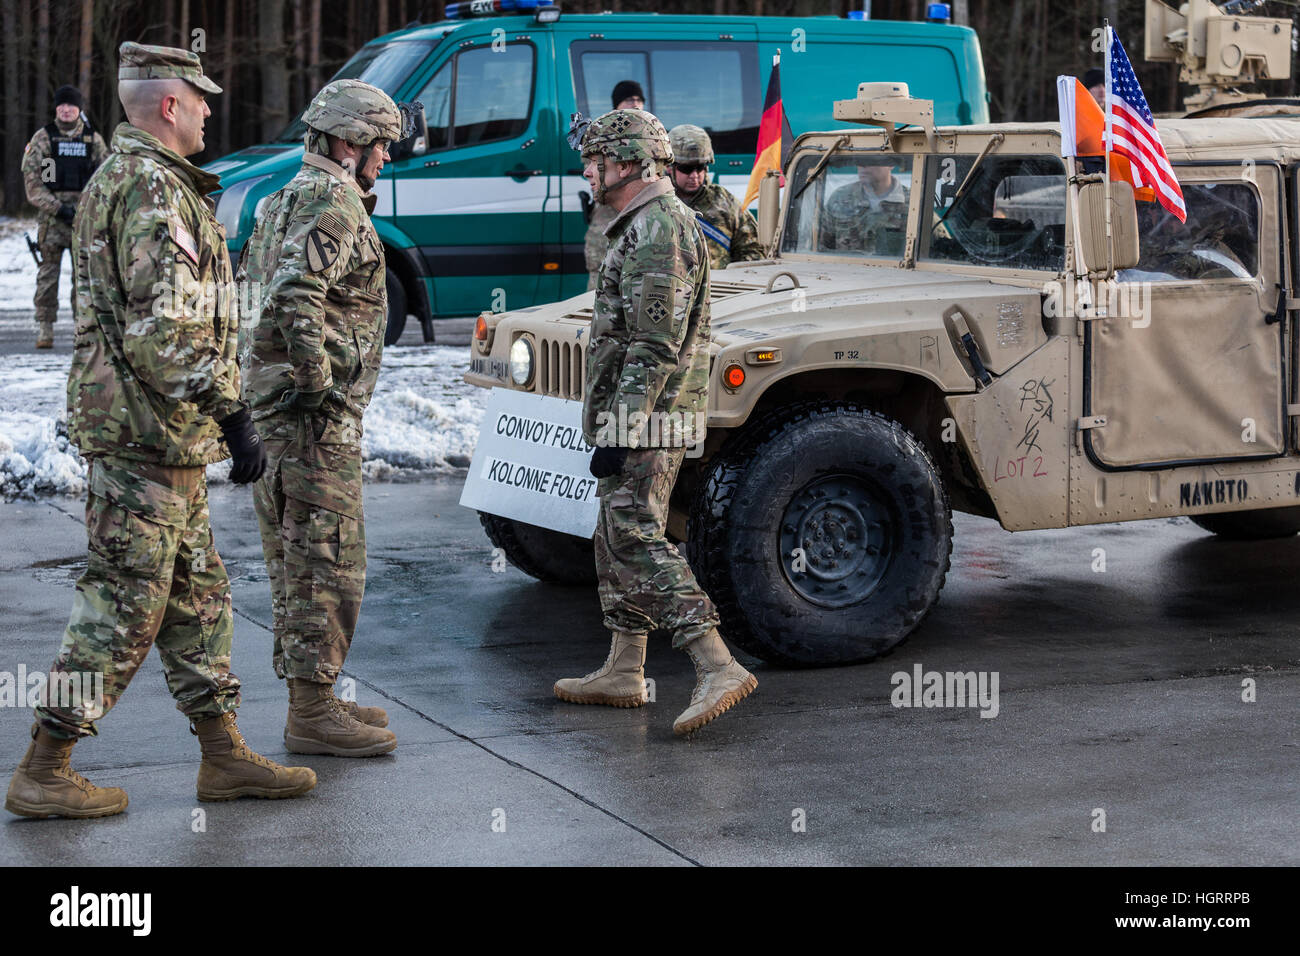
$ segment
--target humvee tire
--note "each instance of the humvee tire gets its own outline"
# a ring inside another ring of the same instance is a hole
[[[565,585],[592,585],[597,581],[593,541],[479,511],[480,521],[492,543],[501,549],[509,562],[525,573],[543,582]]]
[[[698,578],[718,606],[724,637],[766,662],[794,666],[836,665],[870,660],[889,653],[907,638],[937,600],[949,567],[952,535],[951,507],[940,477],[923,445],[898,422],[855,404],[816,402],[791,406],[745,428],[745,434],[718,457],[698,489],[691,508],[687,552]]]
[[[1191,516],[1191,520],[1200,527],[1220,537],[1230,540],[1263,540],[1290,537],[1300,531],[1300,506]]]

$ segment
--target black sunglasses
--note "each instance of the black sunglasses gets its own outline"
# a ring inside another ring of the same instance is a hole
[[[675,168],[681,173],[685,175],[689,175],[708,169],[707,164],[675,164]]]

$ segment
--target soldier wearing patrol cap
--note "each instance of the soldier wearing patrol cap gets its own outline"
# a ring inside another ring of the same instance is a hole
[[[590,469],[599,480],[600,507],[595,542],[600,600],[613,643],[604,666],[585,677],[557,680],[553,692],[564,701],[634,708],[648,702],[643,669],[649,631],[662,628],[673,632],[673,647],[687,651],[696,667],[697,682],[688,707],[674,721],[674,733],[687,735],[717,717],[756,688],[757,680],[733,658],[717,631],[718,615],[681,554],[665,537],[669,497],[686,452],[668,427],[642,427],[637,423],[697,420],[707,409],[709,318],[709,266],[706,246],[691,212],[677,199],[663,173],[672,156],[668,136],[659,120],[643,110],[615,110],[590,123],[582,135],[577,116],[570,143],[579,139],[587,179],[600,201],[608,202],[617,214],[607,232],[610,246],[600,267],[586,365],[583,425],[586,440],[596,446]]]
[[[233,455],[232,482],[253,482],[265,467],[265,454],[240,395],[236,351],[237,322],[226,241],[208,196],[219,180],[183,159],[202,150],[206,95],[221,89],[204,76],[197,56],[184,50],[125,43],[120,48],[119,94],[128,120],[113,133],[112,152],[84,190],[73,239],[77,286],[76,338],[68,385],[69,435],[90,462],[87,502],[88,560],[50,683],[51,698],[38,708],[33,740],[9,785],[5,808],[22,816],[100,817],[122,812],[128,801],[121,788],[98,788],[70,768],[71,747],[117,702],[150,649],[156,643],[169,689],[198,736],[202,754],[197,786],[199,800],[297,796],[317,782],[312,769],[282,767],[249,750],[235,721],[240,683],[230,669],[233,628],[229,583],[210,530],[204,467]],[[56,691],[79,687],[71,700]]]
[[[715,160],[712,144],[707,132],[698,126],[683,123],[668,132],[673,155],[671,174],[677,197],[694,213],[706,240],[711,269],[724,269],[732,262],[763,259],[765,253],[759,241],[756,221],[729,190],[719,184],[708,182],[709,167]]]
[[[72,247],[72,225],[80,195],[91,175],[107,156],[108,151],[103,139],[81,112],[84,104],[81,92],[74,86],[64,85],[55,92],[55,120],[36,132],[25,149],[21,163],[27,199],[38,211],[38,243],[41,259],[38,271],[34,304],[38,329],[36,349],[53,347],[53,325],[57,315],[59,278],[63,253]],[[71,298],[75,309],[75,284]]]
[[[352,640],[364,592],[366,558],[362,504],[361,442],[363,413],[371,398],[379,372],[387,315],[385,254],[369,217],[376,199],[370,192],[393,143],[410,135],[418,104],[398,106],[381,90],[358,80],[337,80],[320,90],[302,117],[307,129],[302,168],[284,188],[270,197],[243,256],[240,276],[261,284],[260,308],[240,351],[246,393],[271,462],[254,495],[272,593],[275,673],[288,682],[290,702],[284,741],[290,752],[361,758],[393,751],[398,743],[383,709],[339,700],[333,692]]]

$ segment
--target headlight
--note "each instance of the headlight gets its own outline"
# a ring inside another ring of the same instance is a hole
[[[509,355],[509,366],[511,378],[514,384],[521,387],[526,387],[532,380],[534,368],[534,350],[530,340],[526,337],[521,336],[512,343]]]
[[[222,192],[217,202],[216,216],[226,232],[227,240],[235,241],[239,235],[239,228],[241,221],[245,198],[251,189],[270,177],[270,173],[248,179],[235,184]]]

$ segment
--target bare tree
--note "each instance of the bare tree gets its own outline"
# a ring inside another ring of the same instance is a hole
[[[262,122],[261,139],[270,140],[284,129],[288,119],[288,73],[284,47],[284,0],[262,0],[259,11],[261,36]]]
[[[3,3],[4,55],[3,80],[4,84],[5,136],[3,184],[6,210],[15,210],[25,201],[20,170],[21,154],[25,144],[23,125],[22,97],[19,81],[19,35],[16,6],[11,3]]]
[[[94,5],[93,0],[81,0],[80,56],[78,73],[79,79],[79,86],[84,96],[91,91],[91,79],[94,25]]]

